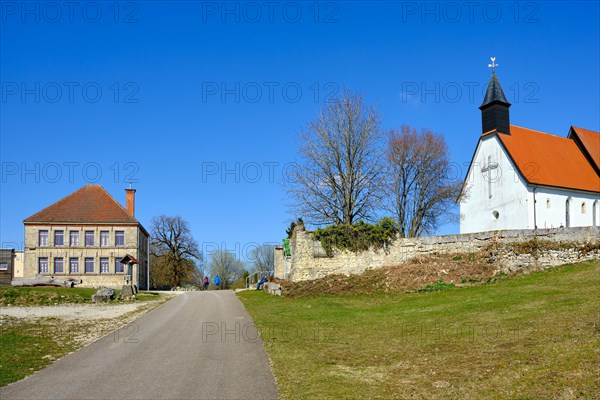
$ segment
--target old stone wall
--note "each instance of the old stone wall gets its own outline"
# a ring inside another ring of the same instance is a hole
[[[398,238],[385,248],[355,253],[348,251],[335,250],[331,256],[327,255],[319,241],[314,240],[311,232],[300,228],[296,228],[290,241],[292,252],[289,269],[285,277],[293,281],[311,280],[333,274],[359,274],[370,268],[377,268],[399,265],[418,255],[439,254],[476,253],[491,245],[504,245],[527,242],[533,239],[558,243],[594,244],[600,242],[600,229],[596,227],[582,227],[578,228],[565,228],[529,230],[512,230],[414,238]],[[553,266],[585,259],[600,258],[600,253],[596,250],[583,254],[572,247],[567,246],[558,249],[543,251],[532,254],[511,251],[505,246],[499,246],[494,255],[494,261],[500,270],[514,270],[534,265],[542,265]],[[278,257],[283,253],[277,253]]]

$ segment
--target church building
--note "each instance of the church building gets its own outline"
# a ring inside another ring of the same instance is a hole
[[[480,107],[482,114],[482,131],[468,170],[460,200],[460,233],[466,233],[499,230],[524,229],[540,229],[565,227],[600,226],[600,133],[572,126],[565,138],[510,124],[509,111],[511,104],[507,101],[492,64],[492,74],[483,103]]]

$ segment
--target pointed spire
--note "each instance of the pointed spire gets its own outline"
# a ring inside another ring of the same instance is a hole
[[[489,104],[496,101],[503,103],[510,106],[510,104],[507,100],[504,93],[496,74],[493,70],[482,105],[481,104],[480,109]]]
[[[495,57],[491,57],[492,63],[488,65],[492,69],[492,73],[483,102],[479,108],[482,113],[482,133],[486,133],[494,130],[501,133],[510,134],[510,125],[509,108],[511,105],[507,100],[494,69],[498,66],[495,62]]]

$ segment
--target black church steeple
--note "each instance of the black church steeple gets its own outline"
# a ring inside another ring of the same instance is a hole
[[[483,103],[479,108],[482,113],[482,134],[496,129],[499,133],[510,134],[510,130],[509,107],[512,105],[507,101],[499,81],[495,73],[495,68],[497,65],[493,56],[492,59],[492,64],[488,65],[492,68],[492,75],[489,82]]]

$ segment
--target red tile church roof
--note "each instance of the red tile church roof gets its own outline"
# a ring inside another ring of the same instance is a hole
[[[89,184],[83,187],[24,220],[25,223],[31,223],[40,222],[44,223],[53,222],[78,223],[140,223],[100,185]]]
[[[494,133],[503,145],[521,174],[530,184],[556,187],[596,192],[600,192],[600,177],[584,153],[574,140],[516,126],[511,124],[510,134]],[[574,127],[587,149],[591,149],[591,156],[596,163],[600,155],[600,133]]]
[[[580,141],[594,163],[597,169],[600,169],[600,133],[576,127],[572,127],[572,132]]]

